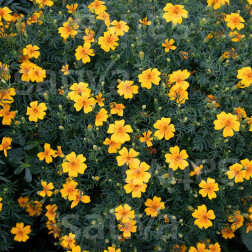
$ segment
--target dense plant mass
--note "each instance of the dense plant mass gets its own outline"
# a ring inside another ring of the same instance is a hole
[[[18,244],[28,243],[40,230],[45,228],[57,247],[67,251],[77,252],[86,251],[126,252],[133,251],[175,251],[204,252],[230,251],[227,244],[230,239],[240,237],[251,252],[252,213],[251,198],[252,156],[252,107],[251,24],[252,0],[148,0],[112,0],[108,1],[38,0],[0,1],[0,227],[0,251],[8,251]]]

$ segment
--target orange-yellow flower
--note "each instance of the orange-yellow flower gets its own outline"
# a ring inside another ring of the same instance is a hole
[[[207,211],[207,207],[203,204],[204,205],[198,206],[198,208],[192,214],[193,217],[197,219],[194,222],[194,224],[198,226],[198,227],[202,229],[204,227],[206,230],[209,227],[213,226],[211,220],[215,219],[215,215],[213,210],[211,210]]]
[[[175,82],[175,86],[174,84],[173,88],[177,88],[180,87],[185,90],[189,87],[189,83],[186,81],[185,80],[190,77],[190,73],[189,71],[185,69],[186,70],[180,71],[182,70],[175,71],[171,74],[169,76],[169,81],[173,83],[174,82]]]
[[[17,200],[18,202],[20,207],[25,208],[27,206],[29,199],[28,197],[22,197],[22,196]]]
[[[128,238],[131,237],[131,233],[135,233],[137,229],[137,226],[135,226],[136,222],[135,220],[131,220],[129,221],[121,221],[121,224],[118,224],[119,230],[123,232],[123,236],[124,238]]]
[[[118,166],[121,166],[125,164],[128,165],[132,165],[137,164],[138,160],[138,159],[134,157],[137,157],[139,154],[139,152],[137,152],[132,148],[130,148],[129,152],[128,149],[126,147],[123,147],[119,152],[119,156],[116,157],[118,164]]]
[[[116,153],[118,149],[122,148],[121,147],[121,143],[114,141],[113,141],[108,138],[107,137],[103,143],[105,145],[109,145],[108,152],[109,153]]]
[[[197,243],[197,247],[196,248],[194,247],[190,247],[189,252],[210,252],[208,251],[210,250],[206,249],[206,245],[203,243]]]
[[[64,75],[68,75],[69,73],[69,65],[67,64],[65,65],[63,65],[61,71],[61,73],[62,71]]]
[[[220,130],[224,128],[223,132],[223,136],[226,137],[230,136],[231,138],[234,134],[234,131],[239,131],[240,127],[240,123],[237,119],[237,116],[230,113],[221,112],[221,113],[217,115],[217,120],[216,120],[213,122],[215,126],[215,130]]]
[[[77,196],[78,189],[76,189],[76,187],[78,183],[75,181],[71,179],[69,181],[68,179],[64,185],[63,183],[63,187],[60,191],[61,194],[63,198],[68,197],[68,200],[71,201],[76,199],[76,194]]]
[[[38,194],[43,197],[45,197],[47,195],[49,197],[51,197],[53,193],[54,192],[50,191],[54,189],[54,186],[52,182],[47,184],[47,182],[42,180],[41,179],[41,184],[43,188],[43,191],[42,191]]]
[[[192,176],[197,175],[197,176],[201,174],[201,170],[203,169],[203,165],[198,166],[194,165],[193,166],[194,170],[190,172],[190,176]]]
[[[35,44],[34,46],[31,44],[27,45],[23,50],[23,55],[27,55],[29,59],[33,58],[33,57],[37,59],[38,59],[39,55],[40,57],[40,52],[37,50],[41,49],[37,46]]]
[[[152,217],[156,217],[158,215],[159,211],[160,210],[165,209],[165,207],[164,202],[161,202],[161,198],[159,197],[154,196],[153,200],[149,199],[148,198],[144,205],[148,207],[144,210],[146,213],[146,214],[151,216]]]
[[[75,101],[74,108],[75,106],[76,111],[80,111],[83,107],[84,114],[85,112],[86,114],[92,111],[93,109],[93,104],[94,106],[96,102],[95,99],[96,98],[90,97],[89,93],[82,93],[82,94],[77,96],[74,101]]]
[[[73,201],[71,205],[71,208],[73,208],[78,205],[79,202],[88,203],[90,203],[91,202],[90,197],[91,196],[85,195],[82,193],[84,192],[78,191],[76,195],[76,199],[74,200]]]
[[[125,32],[128,32],[129,28],[129,27],[126,22],[122,21],[119,21],[119,22],[115,20],[113,21],[112,21],[111,25],[113,26],[108,29],[111,33],[117,34],[115,35],[119,36],[123,36]]]
[[[59,156],[60,157],[64,157],[64,154],[62,152],[61,146],[57,146],[57,151],[54,152],[56,153],[52,156],[55,158]]]
[[[138,89],[139,87],[135,85],[131,85],[135,82],[134,81],[124,80],[126,81],[121,81],[118,85],[117,87],[118,91],[116,92],[118,92],[120,96],[124,95],[124,99],[131,99],[133,98],[133,94],[137,94],[138,93]]]
[[[55,221],[56,212],[58,208],[56,204],[52,204],[54,205],[47,205],[46,208],[47,211],[45,215],[48,219],[48,221]]]
[[[95,96],[97,104],[101,107],[105,106],[104,105],[104,102],[102,102],[106,99],[104,98],[102,98],[102,93],[100,93],[96,96]]]
[[[248,180],[251,178],[252,178],[252,161],[251,161],[247,159],[243,159],[245,160],[241,160],[241,164],[242,164],[245,170],[245,179]]]
[[[203,180],[200,182],[199,187],[204,188],[200,190],[199,191],[199,192],[202,196],[203,197],[209,196],[208,197],[210,200],[217,197],[216,193],[215,192],[215,191],[219,191],[218,183],[215,183],[215,179],[207,178],[207,182]]]
[[[78,83],[73,83],[69,89],[72,90],[72,91],[68,93],[68,95],[70,99],[75,101],[79,96],[79,95],[84,94],[88,95],[89,97],[91,94],[91,89],[88,88],[88,83],[82,82]]]
[[[182,17],[185,18],[189,17],[188,16],[188,11],[185,10],[183,5],[174,5],[170,3],[167,3],[165,7],[162,9],[166,12],[163,14],[163,18],[167,21],[165,22],[172,22],[174,24],[181,24],[182,22]]]
[[[94,49],[90,49],[91,45],[90,43],[84,43],[84,45],[82,46],[78,46],[78,48],[74,51],[76,51],[75,56],[77,61],[82,60],[83,63],[85,64],[91,61],[90,57],[88,56],[95,56],[94,51]]]
[[[95,125],[98,126],[102,126],[104,122],[106,122],[108,117],[108,113],[104,108],[100,108],[102,109],[96,114]]]
[[[80,174],[84,174],[85,170],[86,170],[87,166],[84,162],[86,161],[86,158],[81,154],[80,153],[77,157],[74,151],[69,154],[65,156],[67,157],[65,157],[68,162],[63,162],[62,165],[63,171],[64,173],[68,173],[69,177],[77,177],[79,173]]]
[[[4,20],[9,22],[10,21],[12,20],[12,16],[10,14],[12,11],[7,7],[2,7],[4,8],[0,8],[0,20],[1,22],[3,18]]]
[[[236,27],[236,29],[240,30],[245,27],[243,23],[244,22],[246,21],[241,17],[239,13],[231,13],[231,15],[226,15],[225,20],[227,22],[227,26],[231,28],[233,31]]]
[[[221,232],[223,238],[226,239],[231,239],[235,237],[235,235],[231,228],[226,227],[222,229]]]
[[[111,50],[109,49],[114,50],[115,50],[115,49],[118,45],[119,44],[115,41],[118,41],[119,39],[116,34],[114,34],[109,31],[105,32],[104,32],[103,36],[100,36],[98,42],[99,45],[101,45],[101,47],[104,51],[108,52]]]
[[[16,227],[12,227],[11,232],[13,234],[15,234],[14,240],[20,242],[26,242],[29,238],[28,234],[32,233],[31,232],[31,227],[30,225],[24,226],[24,223],[22,222],[20,223],[16,223]]]
[[[24,62],[20,65],[20,69],[19,72],[22,73],[21,78],[22,82],[23,81],[29,82],[31,79],[31,74],[30,76],[31,71],[35,66],[35,64],[31,62],[28,60]]]
[[[42,212],[42,202],[38,201],[30,201],[27,206],[26,210],[29,214],[32,217],[36,215],[36,216],[40,216]]]
[[[60,33],[61,37],[63,37],[65,41],[69,36],[74,37],[75,37],[75,36],[78,32],[75,30],[79,27],[77,23],[76,23],[72,20],[71,19],[68,21],[63,23],[63,27],[58,28],[58,33]]]
[[[93,13],[98,14],[103,12],[107,9],[105,5],[104,6],[105,2],[97,0],[96,0],[89,5],[88,6],[89,11],[91,11]]]
[[[7,150],[10,150],[11,148],[11,146],[12,138],[7,137],[3,137],[2,142],[0,145],[0,151],[4,151],[5,158],[6,156],[7,158]]]
[[[133,131],[130,125],[123,125],[125,124],[125,120],[121,120],[119,121],[115,121],[115,124],[110,124],[108,129],[107,132],[107,133],[112,134],[111,139],[111,140],[122,143],[122,144],[130,140],[130,137],[128,133],[132,133]]]
[[[134,184],[132,179],[128,179],[128,178],[124,181],[128,184],[124,185],[124,190],[125,188],[126,193],[131,193],[132,191],[132,197],[135,198],[141,198],[141,193],[144,193],[146,191],[147,185],[144,183],[138,184]]]
[[[242,165],[238,163],[235,164],[229,167],[229,171],[226,172],[226,175],[227,173],[229,179],[231,179],[235,178],[235,183],[243,182],[243,180],[245,177],[245,173],[246,173],[244,169],[243,171],[243,165]]]
[[[216,244],[211,244],[210,243],[209,248],[208,252],[221,252],[221,248],[218,242],[214,243]]]
[[[117,114],[119,116],[123,116],[123,109],[125,109],[125,106],[122,104],[118,104],[114,102],[113,102],[111,103],[110,104],[110,109],[111,107],[110,113],[113,114]]]
[[[38,83],[43,82],[44,78],[46,78],[46,70],[45,70],[40,67],[35,65],[29,72],[28,74],[29,74],[30,79],[32,82],[36,82]]]
[[[141,142],[145,142],[147,145],[149,147],[153,145],[151,141],[153,140],[153,137],[150,137],[152,133],[149,129],[147,132],[143,132],[143,137],[139,137],[141,138],[139,139]]]
[[[101,12],[97,15],[96,19],[101,20],[103,20],[106,26],[109,27],[110,25],[110,15],[106,12]]]
[[[144,20],[139,19],[139,21],[143,26],[147,26],[151,24],[152,22],[147,20],[147,17],[146,17],[144,18],[142,19]]]
[[[232,231],[234,232],[242,226],[243,226],[244,218],[241,214],[241,212],[239,211],[235,211],[233,215],[228,216],[228,221],[232,223],[231,226]]]
[[[4,105],[2,109],[0,109],[0,117],[3,117],[2,121],[2,125],[10,125],[12,120],[13,120],[16,114],[16,112],[14,111],[10,111],[10,105],[6,105],[8,104]]]
[[[227,3],[228,4],[229,4],[229,0],[207,0],[208,6],[212,6],[215,10],[218,9],[223,5]]]
[[[236,31],[233,31],[229,33],[229,37],[233,38],[231,40],[234,42],[240,42],[243,37],[244,39],[245,35],[240,34]]]
[[[170,147],[170,152],[172,153],[165,154],[166,162],[169,163],[169,167],[173,169],[175,171],[179,168],[182,170],[184,170],[189,164],[185,159],[189,158],[188,157],[186,150],[181,150],[181,152],[180,153],[180,148],[177,146],[174,147]]]
[[[75,234],[71,233],[70,232],[68,236],[66,235],[62,237],[62,240],[61,245],[63,248],[67,248],[69,249],[74,247],[76,242],[75,239]]]
[[[158,121],[154,124],[154,128],[158,130],[154,133],[154,137],[155,136],[160,140],[164,138],[166,139],[164,140],[168,140],[173,137],[174,137],[175,128],[173,124],[170,124],[171,120],[170,118],[166,118],[162,117],[160,120],[156,120]]]
[[[86,28],[85,31],[86,36],[83,36],[83,41],[84,39],[85,43],[91,43],[95,41],[94,39],[95,33],[92,29],[88,28]]]
[[[45,159],[46,163],[48,163],[48,164],[52,162],[53,161],[52,157],[55,153],[55,150],[51,149],[50,144],[46,143],[44,145],[44,152],[41,152],[37,154],[38,157],[40,161],[41,161]]]
[[[174,41],[175,43],[174,39],[169,39],[171,40],[167,39],[166,38],[165,43],[162,43],[162,45],[165,49],[165,52],[169,52],[170,50],[174,50],[178,47],[172,45],[174,44]]]
[[[68,13],[72,14],[75,13],[76,9],[77,9],[78,5],[77,3],[69,5],[67,3],[66,8],[68,9]]]
[[[127,204],[123,204],[125,205],[119,205],[119,206],[115,208],[115,215],[117,220],[119,220],[127,222],[135,218],[135,212],[134,210],[130,210],[133,209]]]
[[[115,247],[108,247],[108,249],[103,251],[106,252],[121,252],[121,249],[120,248],[116,249]],[[85,251],[84,250],[84,252],[85,252]]]
[[[44,8],[46,6],[52,7],[51,6],[55,3],[51,0],[37,0],[35,1],[39,4],[39,8]]]
[[[187,99],[188,101],[188,92],[185,90],[180,86],[174,85],[169,91],[168,97],[169,97],[171,101],[176,100],[176,103],[180,104],[184,104]]]
[[[150,166],[144,162],[140,163],[140,160],[136,160],[138,161],[134,164],[130,164],[129,167],[130,169],[126,171],[127,177],[127,179],[132,180],[132,183],[137,185],[139,184],[148,183],[150,178],[151,178],[151,174],[147,171],[150,169]]]
[[[152,86],[152,84],[159,85],[159,83],[161,79],[159,76],[160,76],[161,72],[159,72],[157,68],[153,68],[152,70],[151,68],[141,72],[143,73],[138,75],[139,81],[141,83],[141,87],[146,87],[144,88],[150,89]]]
[[[10,88],[8,89],[0,89],[0,105],[3,106],[7,104],[10,104],[14,102],[14,100],[12,96],[15,96],[16,94],[15,90],[14,88]]]
[[[2,202],[2,198],[0,196],[0,211],[1,213],[2,209],[3,203],[1,203]]]
[[[246,87],[249,87],[252,83],[252,68],[250,67],[244,67],[240,69],[239,68],[237,78],[240,79],[241,79],[241,83]]]

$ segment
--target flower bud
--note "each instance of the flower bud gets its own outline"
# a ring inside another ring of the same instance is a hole
[[[139,53],[139,58],[142,60],[144,57],[144,53],[145,52],[141,51]]]
[[[48,101],[49,97],[47,93],[45,91],[44,94],[43,94],[45,99]]]
[[[64,130],[64,128],[61,124],[59,127],[59,130]]]

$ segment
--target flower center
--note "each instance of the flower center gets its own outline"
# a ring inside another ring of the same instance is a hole
[[[177,6],[175,6],[173,10],[174,15],[175,14],[178,14],[180,12],[180,8]]]

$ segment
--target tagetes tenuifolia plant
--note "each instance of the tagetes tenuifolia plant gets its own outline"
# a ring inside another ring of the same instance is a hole
[[[42,228],[49,233],[45,239],[68,252],[84,252],[102,251],[106,252],[167,251],[211,252],[230,251],[230,239],[239,239],[240,251],[251,250],[252,210],[251,200],[252,156],[252,80],[250,35],[252,7],[251,0],[236,1],[232,0],[150,1],[125,1],[23,0],[19,1],[0,1],[0,231],[0,251],[16,250],[21,242],[24,247],[33,249],[33,240]]]

